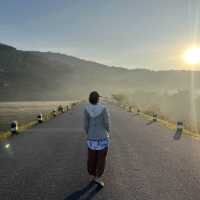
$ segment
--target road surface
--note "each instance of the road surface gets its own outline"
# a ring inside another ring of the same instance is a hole
[[[87,174],[86,167],[86,153],[85,135],[82,128],[82,114],[84,105],[81,104],[69,112],[61,115],[56,118],[27,130],[25,134],[22,134],[7,141],[0,143],[0,200],[72,200],[85,199],[104,200],[199,200],[200,184],[200,142],[185,136],[175,140],[173,137],[174,132],[156,123],[149,123],[140,117],[133,113],[129,113],[114,105],[108,105],[111,114],[112,124],[111,142],[107,162],[106,170],[104,175],[105,187],[102,189],[90,183],[91,177]],[[4,148],[7,143],[11,144],[9,148]]]

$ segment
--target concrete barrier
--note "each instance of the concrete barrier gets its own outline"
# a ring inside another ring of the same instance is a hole
[[[157,113],[153,113],[153,121],[157,121]]]
[[[57,114],[55,108],[52,112],[54,118],[55,117],[56,117]]]
[[[176,131],[178,132],[182,132],[184,127],[183,126],[183,122],[179,121],[178,120],[176,127]]]
[[[64,109],[62,105],[58,106],[58,112],[64,113]]]
[[[18,122],[16,121],[12,121],[10,127],[11,133],[13,134],[17,134],[18,132]]]
[[[43,116],[41,112],[37,117],[38,123],[42,123],[43,121]]]

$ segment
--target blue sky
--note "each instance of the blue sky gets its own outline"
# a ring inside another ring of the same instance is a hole
[[[196,0],[55,0],[0,0],[0,42],[12,45],[19,49],[30,50],[51,51],[60,52],[95,61],[111,65],[132,68],[148,68],[157,70],[176,69],[185,66],[182,57],[183,51],[194,43],[199,43],[199,37],[200,1]]]

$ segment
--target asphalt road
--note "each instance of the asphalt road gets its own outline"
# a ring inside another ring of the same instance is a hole
[[[105,187],[102,189],[97,186],[90,183],[91,177],[87,174],[86,167],[86,153],[85,135],[82,129],[82,119],[83,105],[79,105],[68,113],[64,113],[56,118],[26,131],[26,133],[13,138],[7,141],[0,143],[0,200],[76,200],[80,199],[117,200],[199,200],[200,184],[200,142],[185,136],[175,140],[173,131],[161,126],[157,123],[149,123],[135,114],[126,112],[114,105],[108,105],[111,113],[112,125],[111,142],[107,162],[106,170],[104,175]],[[5,148],[6,143],[10,144],[10,148]]]

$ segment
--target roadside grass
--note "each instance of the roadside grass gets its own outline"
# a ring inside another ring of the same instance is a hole
[[[176,131],[176,123],[171,121],[163,115],[159,115],[161,116],[158,116],[157,121],[161,125],[172,130]],[[198,140],[200,140],[200,133],[194,131],[187,128],[183,128],[183,132],[181,132],[185,135],[189,136]],[[140,110],[140,113],[137,115],[143,119],[150,121],[154,120],[153,119],[152,114],[152,112],[148,111]],[[119,103],[118,105],[122,108],[128,112],[131,112],[129,111],[129,105],[123,105]],[[137,113],[137,109],[136,109],[137,107],[136,106],[132,106],[132,111],[130,111],[133,112]]]
[[[33,127],[38,124],[39,124],[36,118],[35,120],[29,121],[31,122],[23,123],[19,124],[18,129],[18,134],[21,134],[26,130]],[[13,136],[12,135],[12,134],[10,130],[7,130],[0,133],[0,142],[4,140],[8,139]],[[63,106],[64,110],[64,112],[70,111],[72,108],[80,103],[79,101],[74,101],[76,102],[71,102],[65,106]],[[53,116],[53,112],[51,111],[52,112],[47,112],[43,113],[43,122],[46,122],[50,120],[51,119],[56,118]],[[57,110],[57,116],[61,114],[62,114],[62,112],[58,112]]]

